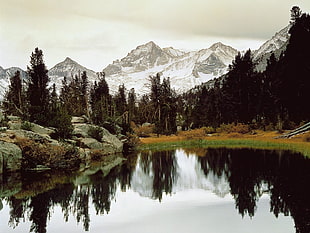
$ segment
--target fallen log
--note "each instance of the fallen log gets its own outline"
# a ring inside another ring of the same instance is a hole
[[[289,132],[284,134],[277,137],[275,138],[290,138],[297,135],[304,133],[308,131],[310,131],[310,122],[309,122],[305,124],[304,125],[293,130]]]

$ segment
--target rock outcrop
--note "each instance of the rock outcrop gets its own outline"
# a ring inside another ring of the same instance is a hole
[[[72,139],[60,142],[52,138],[52,137],[55,132],[53,129],[44,127],[33,123],[27,123],[27,130],[21,128],[23,124],[19,118],[12,116],[10,116],[8,124],[10,128],[0,133],[0,174],[6,172],[16,171],[21,169],[21,161],[23,153],[31,157],[35,156],[42,157],[41,160],[36,158],[36,162],[31,162],[31,169],[36,169],[36,167],[43,166],[49,168],[55,168],[61,163],[62,168],[75,164],[72,159],[78,159],[82,162],[88,161],[92,159],[92,153],[96,153],[96,160],[102,156],[119,153],[123,152],[123,144],[116,136],[112,134],[105,128],[85,123],[87,120],[81,117],[74,117],[72,122],[74,127]],[[75,154],[70,157],[71,150]],[[47,155],[41,156],[41,152]],[[51,156],[51,159],[46,158]]]
[[[0,142],[0,174],[6,172],[11,172],[16,171],[21,169],[22,153],[21,149],[16,145],[12,143],[1,141]]]
[[[109,131],[104,128],[97,126],[89,124],[84,123],[80,123],[78,124],[73,124],[74,128],[73,133],[73,137],[75,137],[75,140],[79,142],[80,147],[85,148],[98,150],[102,150],[104,154],[119,153],[123,152],[123,144],[116,136],[109,133]],[[95,138],[94,138],[91,132],[93,130],[97,130],[99,135]]]

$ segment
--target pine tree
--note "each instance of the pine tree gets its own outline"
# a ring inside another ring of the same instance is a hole
[[[131,131],[130,127],[130,123],[129,118],[128,108],[125,91],[125,87],[123,83],[122,85],[119,86],[118,94],[117,92],[116,96],[113,99],[113,103],[115,106],[115,116],[113,120],[118,124],[120,125],[122,129],[121,133],[124,134]]]
[[[87,115],[89,118],[89,103],[88,105],[89,99],[88,101],[89,92],[88,94],[89,83],[86,71],[83,71],[82,74],[81,88],[81,92],[82,98],[81,97],[82,112],[80,113]]]
[[[48,126],[53,127],[54,127],[56,132],[55,133],[54,137],[58,139],[63,139],[70,138],[73,130],[73,126],[71,122],[72,117],[69,114],[65,106],[59,99],[57,95],[56,89],[56,85],[54,84],[53,84],[50,101],[49,110],[49,117]]]
[[[28,83],[27,96],[29,103],[28,111],[29,113],[29,120],[43,125],[47,125],[49,100],[50,94],[48,88],[49,77],[47,76],[48,71],[46,68],[43,58],[43,51],[35,47],[35,51],[31,54],[30,67],[27,68],[29,77]]]
[[[128,110],[129,118],[129,122],[134,121],[132,122],[137,122],[138,112],[137,105],[136,107],[137,98],[135,93],[135,89],[133,88],[129,90],[128,97]]]
[[[105,74],[103,73],[99,73],[98,77],[99,79],[99,83],[95,82],[90,94],[90,101],[92,113],[91,114],[91,119],[94,124],[102,125],[105,121],[109,121],[114,114],[115,110],[114,111],[115,106],[112,105],[112,98],[110,94],[109,93],[109,88],[107,83],[105,79]]]
[[[255,98],[258,94],[257,86],[256,75],[254,71],[254,64],[252,60],[251,50],[248,50],[244,55],[238,54],[232,64],[229,68],[230,69],[228,73],[225,77],[223,85],[223,97],[224,105],[223,119],[225,123],[238,122],[246,123],[250,123],[256,116],[255,109],[252,107],[255,106]]]
[[[3,104],[4,111],[7,115],[10,114],[19,116],[24,117],[25,115],[25,96],[20,75],[20,71],[16,71],[14,77],[13,75],[10,79],[10,83],[9,88],[4,97]]]
[[[170,82],[169,78],[165,79],[164,77],[162,84],[160,81],[160,75],[158,74],[150,77],[151,87],[150,99],[153,122],[155,123],[155,132],[158,134],[170,134],[176,132],[176,112],[177,108],[176,101],[177,100],[175,92],[171,89]]]

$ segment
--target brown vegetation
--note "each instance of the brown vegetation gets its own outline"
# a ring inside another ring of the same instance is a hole
[[[80,161],[76,148],[69,146],[63,146],[55,145],[40,143],[27,139],[23,138],[16,138],[15,143],[21,148],[23,157],[23,168],[27,169],[34,168],[38,165],[43,165],[48,167],[57,169],[64,168],[73,168],[77,167]]]
[[[176,134],[178,135],[172,135],[168,136],[160,135],[159,137],[155,136],[146,138],[140,138],[141,143],[145,144],[149,144],[167,142],[174,142],[190,140],[206,140],[210,141],[215,140],[228,140],[235,139],[250,140],[271,142],[288,144],[292,143],[297,144],[308,142],[310,142],[310,132],[290,138],[274,139],[281,134],[277,131],[264,131],[260,130],[250,131],[247,133],[241,133],[245,127],[246,130],[246,127],[240,125],[232,127],[238,132],[233,132],[230,130],[226,130],[229,132],[219,132],[212,134],[205,134],[203,128],[187,131],[181,131]]]

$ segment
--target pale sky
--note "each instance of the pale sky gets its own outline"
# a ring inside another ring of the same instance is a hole
[[[0,0],[0,64],[4,69],[15,65],[25,70],[29,62],[31,53],[36,46],[43,50],[45,62],[48,69],[68,57],[95,71],[100,71],[114,60],[122,58],[139,45],[152,41],[162,47],[172,47],[183,50],[197,50],[210,47],[214,43],[220,41],[239,50],[256,49],[265,41],[272,37],[275,33],[288,25],[290,18],[290,8],[295,5],[300,6],[303,12],[310,12],[310,0],[152,0],[15,0]]]

